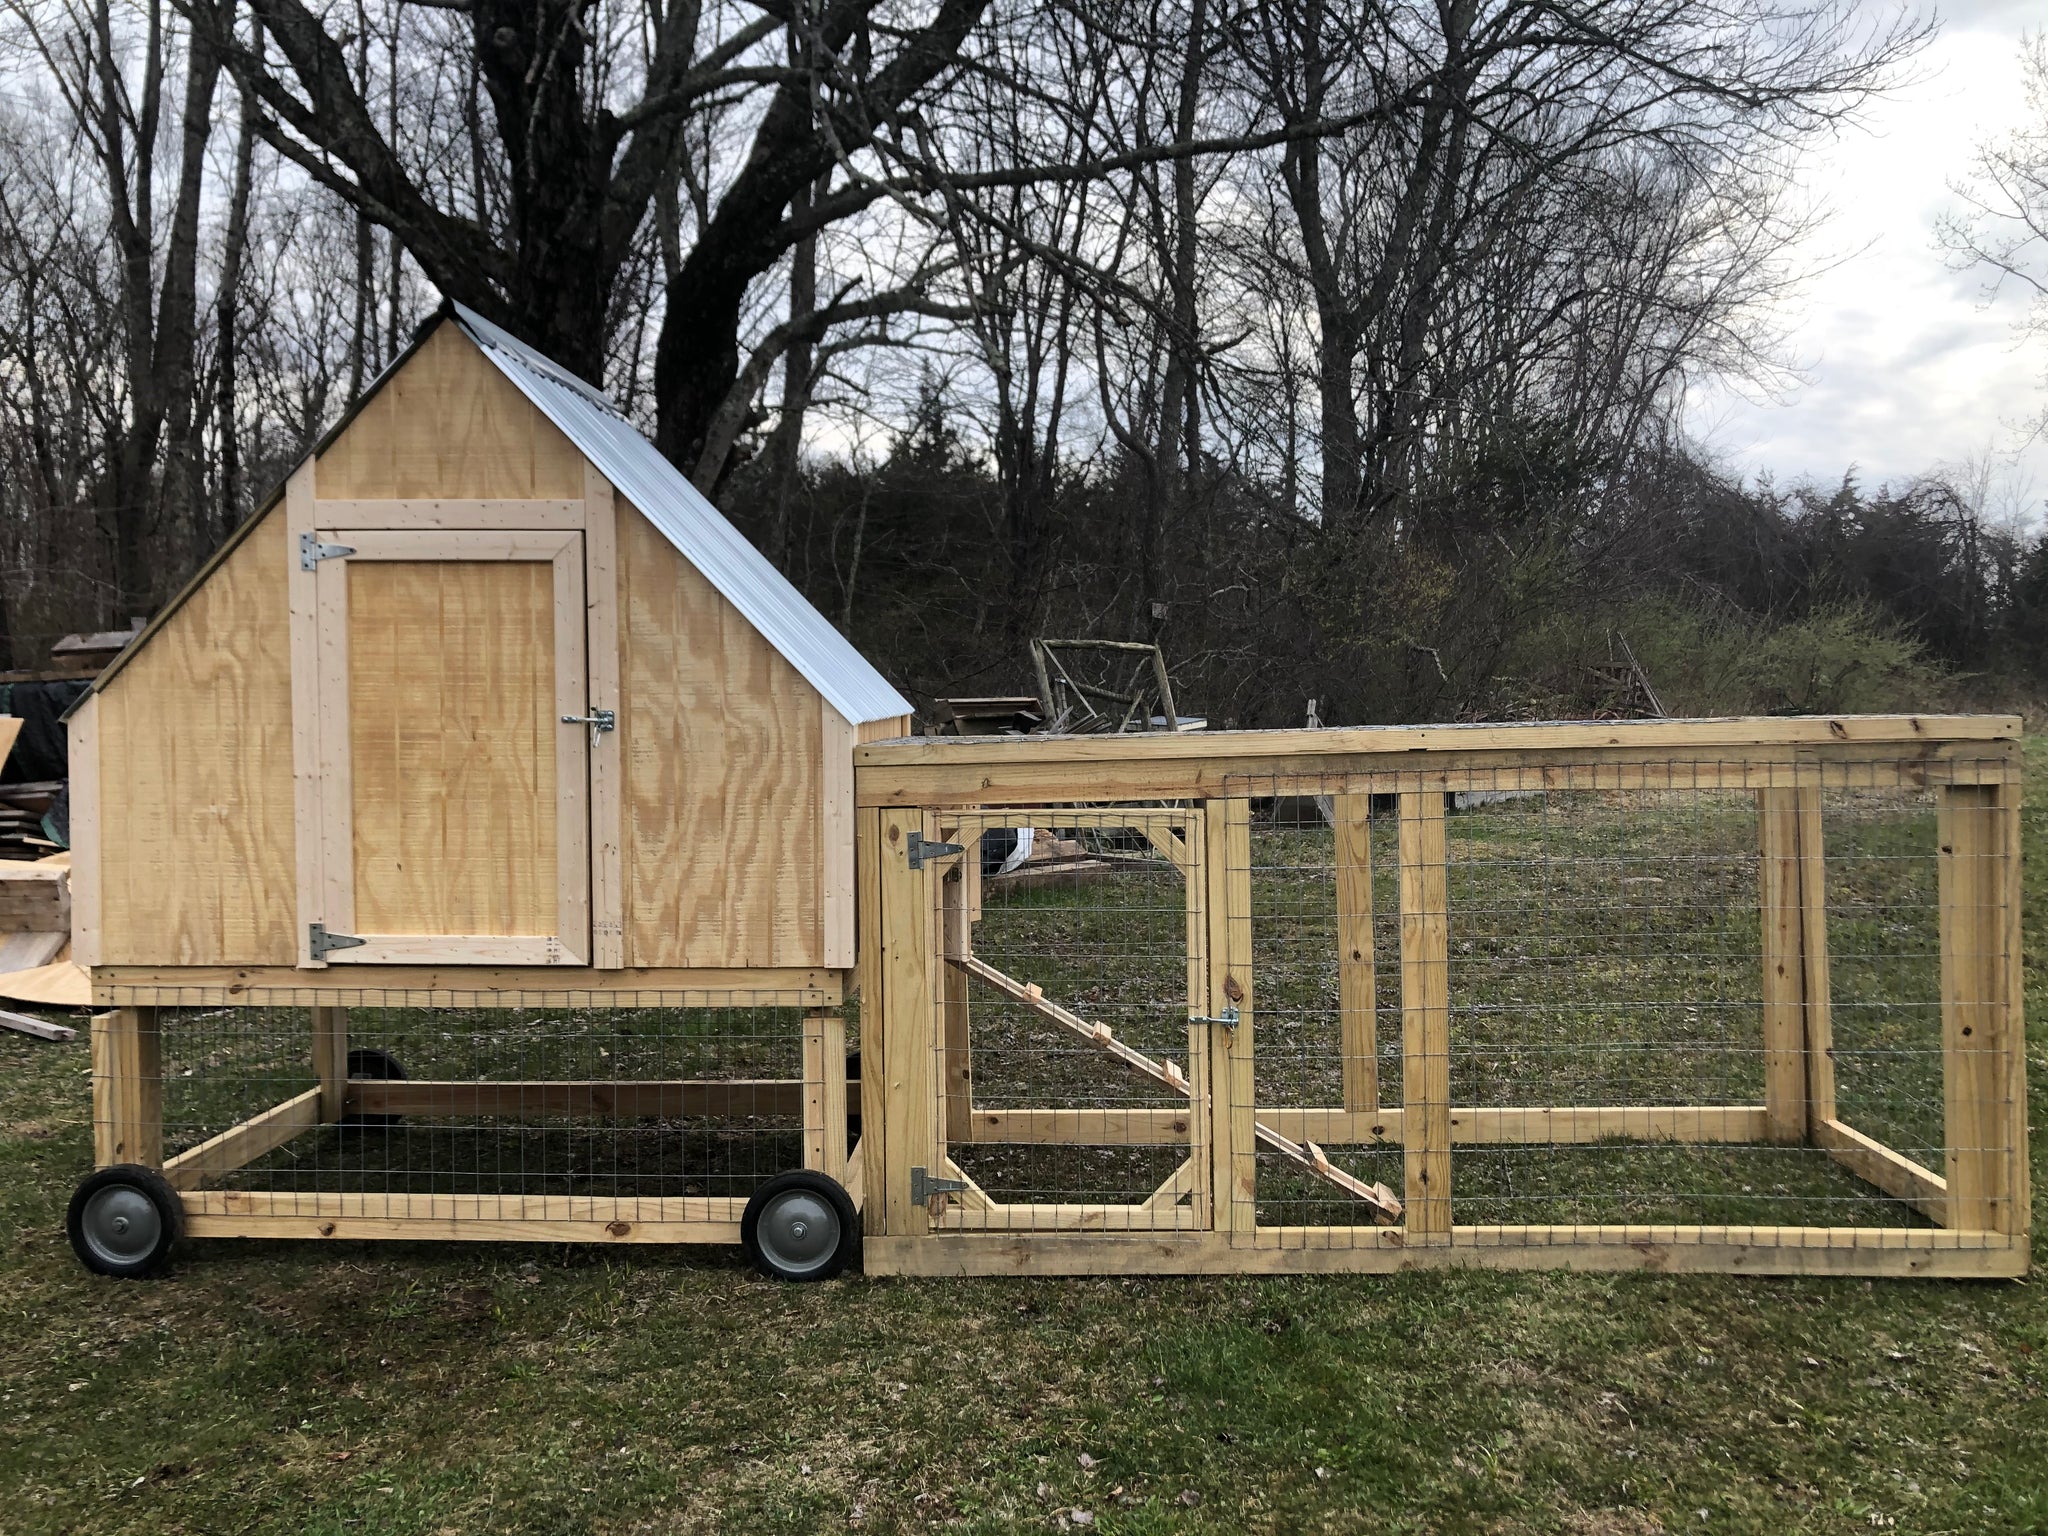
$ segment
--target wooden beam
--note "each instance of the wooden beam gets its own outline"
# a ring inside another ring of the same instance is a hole
[[[582,1080],[501,1082],[356,1079],[347,1083],[346,1104],[357,1113],[435,1118],[545,1118],[590,1117],[627,1119],[722,1118],[773,1118],[802,1123],[806,1112],[806,1084],[798,1080]]]
[[[585,586],[589,710],[609,709],[618,717],[618,727],[611,732],[595,733],[589,743],[591,900],[591,963],[597,970],[619,970],[626,964],[624,937],[625,875],[623,858],[627,755],[632,722],[622,703],[617,496],[607,478],[585,461],[583,499],[573,506],[584,535]]]
[[[509,531],[580,530],[585,528],[587,495],[584,499],[514,498],[319,499],[316,504],[319,526],[428,531]]]
[[[1441,793],[1402,794],[1399,801],[1399,867],[1403,1030],[1403,1073],[1406,1231],[1411,1242],[1445,1241],[1451,1229],[1447,851]]]
[[[935,1071],[938,1040],[934,985],[937,946],[931,930],[934,902],[928,883],[937,875],[936,865],[913,869],[908,858],[909,836],[928,833],[923,811],[886,812],[881,819],[879,872],[880,902],[876,917],[881,945],[883,1050],[878,1061],[863,1052],[863,1080],[879,1068],[884,1091],[881,1122],[887,1125],[889,1142],[886,1183],[874,1192],[882,1218],[879,1230],[886,1235],[920,1235],[929,1229],[929,1207],[910,1198],[910,1168],[920,1165],[935,1171],[940,1156]]]
[[[845,1029],[844,1020],[836,1010],[815,1010],[807,1014],[804,1024],[804,1100],[805,1168],[822,1172],[844,1184],[847,1177],[847,1099]]]
[[[310,455],[287,480],[285,495],[286,528],[284,577],[288,598],[297,904],[295,927],[299,966],[310,970],[325,969],[325,960],[312,955],[309,928],[313,922],[333,922],[327,912],[325,871],[326,829],[322,808],[323,774],[319,592],[318,571],[302,568],[301,541],[314,535],[319,526],[316,504],[316,461]]]
[[[348,1089],[348,1021],[346,1008],[329,1005],[316,1005],[311,1008],[312,1052],[315,1071],[319,1082],[321,1120],[328,1123],[338,1122],[345,1112]]]
[[[231,1237],[643,1243],[737,1243],[744,1200],[706,1197],[616,1198],[555,1196],[386,1194],[380,1193],[199,1191],[185,1194],[186,1232],[193,1237]]]
[[[93,975],[94,1001],[103,1004],[188,1004],[198,1000],[259,1006],[363,1003],[367,994],[383,994],[377,999],[424,1007],[594,1006],[833,1007],[844,999],[844,973],[822,969],[642,969],[607,971],[554,966],[512,967],[429,964],[424,965],[335,967],[318,974],[283,966],[95,967]]]
[[[53,1042],[68,1042],[75,1039],[76,1032],[74,1028],[6,1010],[0,1010],[0,1027],[9,1030]]]
[[[941,1065],[942,1133],[947,1143],[967,1139],[967,1120],[972,1108],[972,1067],[968,976],[961,963],[971,959],[971,925],[967,913],[964,874],[949,869],[935,881],[939,905],[938,928],[943,957],[952,963],[940,967],[941,1017],[943,1061]],[[960,863],[979,862],[979,848],[972,846]]]
[[[858,987],[860,1002],[860,1034],[863,1063],[860,1085],[862,1114],[858,1164],[851,1177],[862,1186],[864,1231],[880,1234],[886,1231],[880,1192],[887,1188],[888,1127],[885,1049],[887,1031],[881,871],[884,852],[881,811],[855,811],[857,909],[859,914]]]
[[[2008,906],[2011,888],[2006,865],[2007,825],[1996,789],[1956,786],[1943,792],[1938,808],[1941,975],[1948,1211],[1956,1227],[2009,1233],[2022,1229],[2025,1218],[2015,1207],[2014,1153],[2025,1105],[2014,1100],[2016,1077],[2008,1052],[2010,1008]]]
[[[1802,897],[1800,789],[1776,788],[1758,791],[1760,905],[1762,936],[1763,1071],[1769,1120],[1768,1139],[1778,1145],[1801,1145],[1808,1136],[1808,1076],[1806,1058],[1806,965],[1803,940],[1805,913]]]
[[[1821,791],[1819,784],[1804,784],[1794,791],[1797,809],[1803,988],[1805,1086],[1808,1124],[1837,1117],[1833,1051],[1831,970],[1827,929],[1826,872]]]
[[[1679,1106],[1663,1105],[1536,1107],[1453,1106],[1450,1112],[1450,1134],[1453,1145],[1572,1145],[1617,1140],[1693,1143],[1762,1143],[1768,1138],[1766,1106]],[[1161,1108],[1089,1109],[977,1107],[970,1116],[968,1141],[1014,1144],[1150,1145],[1189,1140],[1196,1121],[1189,1110]],[[1404,1111],[1397,1107],[1357,1114],[1339,1107],[1317,1108],[1261,1106],[1255,1110],[1256,1125],[1291,1141],[1343,1146],[1399,1145],[1403,1142]]]
[[[1250,801],[1239,798],[1204,802],[1204,832],[1209,1016],[1222,1017],[1228,1007],[1238,1010],[1236,1026],[1209,1025],[1211,1168],[1214,1230],[1247,1233],[1256,1227],[1256,1145],[1259,1139],[1254,1113],[1255,982],[1251,936]]]
[[[1812,1141],[1848,1171],[1894,1198],[1907,1203],[1938,1224],[1947,1225],[1947,1180],[1833,1117],[1817,1121],[1812,1128]]]
[[[1380,1097],[1376,1053],[1376,1003],[1374,961],[1372,860],[1369,795],[1341,794],[1332,797],[1336,867],[1342,1095],[1346,1109],[1361,1111],[1375,1108]]]
[[[102,911],[104,879],[101,839],[101,771],[97,696],[86,696],[68,722],[67,753],[70,795],[71,887],[71,945],[73,962],[88,968],[98,963],[102,953]]]
[[[156,1167],[162,1164],[162,1113],[161,1046],[156,1009],[145,1007],[125,1007],[94,1016],[91,1022],[95,1163],[99,1168],[123,1163]]]
[[[194,1190],[207,1179],[241,1168],[321,1124],[322,1089],[315,1087],[255,1116],[164,1162],[162,1173],[175,1190]]]
[[[953,1233],[926,1239],[868,1238],[864,1254],[867,1274],[933,1276],[1385,1273],[1426,1269],[1477,1269],[1950,1278],[2016,1278],[2026,1274],[2030,1257],[2024,1243],[2001,1234],[1906,1229],[1558,1226],[1499,1228],[1454,1227],[1442,1243],[1417,1248],[1400,1229],[1261,1228],[1250,1241],[1220,1233]]]

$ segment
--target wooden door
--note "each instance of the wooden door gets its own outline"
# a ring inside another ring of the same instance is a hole
[[[337,529],[318,532],[317,589],[320,875],[314,963],[587,964],[590,956],[589,727],[563,718],[588,715],[582,534],[574,531],[406,531]]]

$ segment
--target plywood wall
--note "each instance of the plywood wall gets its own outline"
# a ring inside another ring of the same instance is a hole
[[[282,504],[271,511],[105,689],[98,702],[102,944],[98,960],[106,964],[293,964],[297,951],[290,665],[287,637],[285,519]]]
[[[806,681],[651,525],[621,500],[619,524],[620,611],[623,642],[621,733],[627,762],[624,838],[626,963],[630,966],[804,966],[824,963],[821,908],[822,700]]]
[[[583,459],[566,437],[505,378],[451,320],[445,322],[377,393],[318,460],[318,495],[323,499],[478,498],[580,498],[584,492]]]

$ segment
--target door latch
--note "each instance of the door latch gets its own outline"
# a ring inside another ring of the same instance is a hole
[[[595,745],[599,733],[615,731],[616,727],[616,712],[608,709],[598,709],[585,716],[561,716],[561,723],[584,724],[590,727],[591,743]]]
[[[1203,1023],[1218,1024],[1234,1029],[1241,1023],[1241,1015],[1237,1006],[1233,1003],[1227,1005],[1219,1016],[1189,1015],[1189,1023]]]

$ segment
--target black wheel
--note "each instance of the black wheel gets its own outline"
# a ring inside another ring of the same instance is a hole
[[[406,1081],[407,1075],[401,1063],[389,1053],[377,1047],[357,1047],[349,1051],[346,1060],[347,1076],[353,1080],[386,1081]],[[348,1112],[343,1115],[339,1123],[344,1127],[359,1128],[386,1128],[397,1125],[402,1118],[397,1115]]]
[[[67,1211],[68,1238],[81,1263],[93,1273],[116,1278],[142,1278],[160,1271],[183,1232],[183,1202],[158,1171],[139,1165],[121,1165],[98,1170],[79,1184]]]
[[[843,1186],[828,1176],[808,1170],[787,1172],[769,1181],[748,1202],[741,1224],[742,1243],[758,1268],[771,1277],[794,1281],[814,1281],[830,1278],[846,1268],[857,1252],[860,1239],[859,1218]]]

